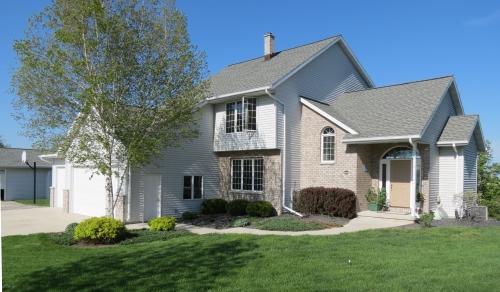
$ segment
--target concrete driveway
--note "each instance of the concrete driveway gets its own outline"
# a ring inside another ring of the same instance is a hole
[[[75,222],[79,222],[89,217],[86,216],[73,214],[68,214],[57,208],[41,207],[26,205],[10,201],[1,201],[1,236],[16,235],[22,235],[35,233],[58,232],[63,231],[68,224]]]

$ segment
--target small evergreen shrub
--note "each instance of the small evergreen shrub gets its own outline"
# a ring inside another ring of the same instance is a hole
[[[223,199],[217,198],[213,199],[208,199],[204,201],[203,200],[201,211],[204,214],[221,214],[226,213],[226,209],[227,201]]]
[[[234,200],[227,203],[226,209],[229,214],[233,216],[239,216],[246,215],[246,209],[250,201],[242,199],[236,199],[238,200]]]
[[[232,227],[242,227],[249,226],[251,223],[249,219],[247,218],[239,218],[241,219],[237,219],[232,223]]]
[[[247,214],[254,217],[269,217],[274,216],[276,215],[276,211],[270,202],[266,201],[253,201],[248,204],[246,210]]]
[[[307,214],[321,214],[347,218],[351,219],[357,217],[357,209],[356,211],[357,200],[353,191],[346,189],[338,188],[311,187],[303,189],[294,196],[294,208],[298,211]]]
[[[174,217],[168,216],[164,216],[166,217],[159,217],[149,220],[148,225],[150,228],[150,230],[157,231],[170,231],[175,229],[175,227],[176,221]]]
[[[77,225],[74,231],[73,238],[77,241],[82,241],[96,243],[112,243],[117,241],[121,239],[125,233],[126,230],[124,224],[120,221],[112,218],[104,217],[92,217],[83,221]]]
[[[377,202],[378,210],[384,210],[384,209],[386,206],[386,199],[387,197],[385,189],[380,189],[378,193]]]
[[[185,220],[193,220],[197,218],[198,216],[198,214],[197,213],[186,211],[188,212],[183,212],[182,215],[182,219]]]
[[[65,229],[65,233],[71,234],[72,235],[74,233],[75,229],[78,224],[79,223],[71,223],[67,225]]]
[[[434,218],[434,214],[432,213],[425,213],[421,215],[420,216],[419,222],[422,226],[427,227],[432,227],[432,222]]]

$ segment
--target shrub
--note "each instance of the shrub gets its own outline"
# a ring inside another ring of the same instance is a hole
[[[266,201],[253,201],[255,202],[250,202],[247,206],[246,211],[248,215],[256,217],[269,217],[274,216],[276,215],[276,211],[270,202]]]
[[[246,215],[246,209],[250,201],[242,199],[238,199],[227,203],[226,209],[229,214],[233,216],[239,216]]]
[[[386,206],[386,193],[385,189],[380,189],[378,193],[377,202],[378,210],[383,210]]]
[[[183,212],[182,215],[182,219],[185,220],[192,220],[197,218],[198,216],[198,214],[193,212]]]
[[[308,214],[323,214],[327,215],[347,218],[351,219],[356,217],[357,215],[356,207],[357,201],[356,197],[353,191],[347,189],[339,188],[312,187],[303,189],[297,194],[294,197],[294,207],[297,211]]]
[[[76,226],[73,237],[77,241],[83,241],[97,243],[112,243],[117,241],[122,238],[125,233],[125,227],[122,222],[112,218],[102,217],[92,217],[83,221]]]
[[[201,210],[203,214],[219,214],[226,213],[226,207],[227,203],[228,202],[223,199],[218,198],[214,199],[208,199],[204,201],[203,201]]]
[[[249,219],[247,218],[239,218],[241,219],[236,219],[236,220],[232,222],[232,227],[242,227],[249,226],[251,223]]]
[[[487,206],[488,208],[488,216],[497,220],[500,220],[500,196],[499,198],[488,200],[482,199],[479,201],[480,205]]]
[[[370,188],[365,196],[368,203],[376,203],[377,201],[377,197],[378,195],[374,188]]]
[[[434,214],[432,213],[425,213],[420,216],[419,223],[423,225],[425,227],[430,227],[432,226],[432,222],[434,218]]]
[[[79,223],[71,223],[67,225],[65,229],[65,233],[71,234],[72,235],[74,233],[75,229],[78,224]]]
[[[176,221],[174,217],[168,216],[164,216],[166,217],[159,217],[149,220],[148,225],[152,231],[170,231],[175,229],[175,227]]]

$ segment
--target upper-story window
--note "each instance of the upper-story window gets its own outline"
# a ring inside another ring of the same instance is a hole
[[[335,133],[334,129],[330,127],[327,127],[323,129],[321,136],[321,162],[326,162],[326,163],[335,161]]]
[[[244,130],[256,130],[256,98],[242,98],[242,100],[226,104],[226,133],[241,132]]]

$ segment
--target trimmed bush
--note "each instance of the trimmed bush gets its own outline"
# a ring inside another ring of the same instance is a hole
[[[148,225],[150,228],[150,230],[157,231],[170,231],[175,229],[176,219],[173,217],[169,216],[165,216],[163,217],[159,217],[149,220]]]
[[[77,225],[74,231],[73,238],[77,241],[82,241],[96,243],[112,243],[117,241],[121,239],[125,233],[126,230],[124,224],[120,221],[112,218],[104,217],[92,217],[83,221]]]
[[[204,214],[221,214],[226,213],[226,209],[227,201],[223,199],[217,198],[215,199],[208,199],[204,201],[203,200],[201,211]]]
[[[198,214],[193,212],[183,212],[182,215],[182,219],[185,220],[192,220],[197,218],[198,216]]]
[[[254,217],[269,217],[274,216],[276,215],[276,211],[270,202],[266,201],[253,201],[248,204],[246,210],[247,214]]]
[[[250,201],[242,199],[236,199],[238,200],[234,200],[227,203],[226,209],[229,214],[233,216],[239,216],[246,215],[246,209]]]
[[[242,227],[249,226],[251,223],[249,219],[247,218],[241,218],[239,219],[235,219],[237,220],[233,221],[231,226],[234,227]]]
[[[432,213],[425,213],[421,215],[418,221],[422,226],[427,227],[432,227],[432,222],[434,218],[434,214]]]
[[[294,196],[294,209],[305,214],[321,214],[352,219],[356,217],[357,215],[356,207],[357,201],[356,197],[353,191],[347,189],[339,188],[312,187],[303,189]]]

